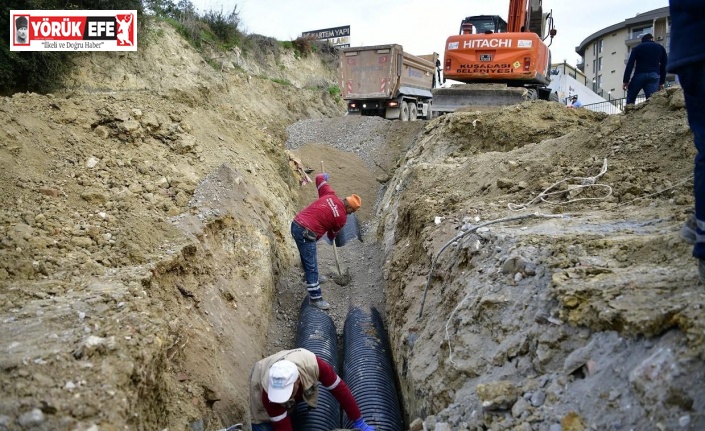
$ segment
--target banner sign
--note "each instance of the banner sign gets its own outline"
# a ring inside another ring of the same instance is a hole
[[[301,37],[310,37],[319,40],[324,40],[334,46],[343,47],[350,47],[350,25],[344,26],[303,32]]]
[[[10,51],[137,51],[137,10],[12,10],[10,14]]]

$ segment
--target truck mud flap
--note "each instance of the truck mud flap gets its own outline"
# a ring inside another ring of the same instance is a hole
[[[385,119],[391,119],[389,120],[399,119],[400,117],[400,108],[398,107],[387,107],[385,111]]]

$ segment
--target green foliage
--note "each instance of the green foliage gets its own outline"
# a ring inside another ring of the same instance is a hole
[[[157,17],[163,19],[169,23],[197,49],[201,50],[205,44],[217,50],[227,50],[235,46],[240,45],[243,35],[239,28],[240,24],[239,12],[235,6],[231,12],[226,14],[223,10],[217,11],[212,10],[200,15],[190,0],[180,0],[176,3],[172,0],[144,0],[147,8],[151,12]]]
[[[56,10],[61,9],[85,10],[134,9],[138,11],[138,16],[142,14],[143,9],[141,0],[6,0],[0,10],[0,21],[6,24],[0,27],[0,94],[5,95],[28,91],[40,93],[45,93],[53,91],[62,85],[64,78],[71,72],[73,65],[71,60],[81,53],[60,51],[50,52],[19,52],[10,50],[11,27],[6,25],[10,22],[10,11],[20,9]]]
[[[290,86],[293,85],[290,81],[286,79],[274,78],[270,78],[270,80],[279,84],[284,85]]]
[[[251,56],[257,61],[261,63],[267,63],[269,56],[273,56],[275,63],[279,63],[281,55],[280,43],[276,39],[269,37],[256,34],[252,34],[243,40],[243,52]]]
[[[328,92],[333,98],[336,103],[338,103],[342,100],[341,97],[341,91],[338,85],[333,85],[328,87]]]
[[[295,50],[300,56],[305,57],[312,53],[315,45],[316,39],[310,36],[304,37],[299,37],[292,42]]]
[[[217,39],[227,45],[235,46],[242,35],[239,30],[240,19],[237,11],[237,7],[234,7],[232,12],[226,16],[222,10],[218,12],[214,11],[206,12],[204,19],[210,29]]]

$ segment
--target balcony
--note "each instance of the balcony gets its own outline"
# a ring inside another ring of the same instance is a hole
[[[644,35],[640,35],[636,36],[632,36],[628,37],[625,41],[626,46],[631,47],[633,47],[641,43],[641,39]]]
[[[649,33],[654,34],[654,30],[652,26],[647,28],[640,28],[632,29],[627,35],[625,42],[626,45],[630,47],[634,46],[641,42],[641,38],[645,35]]]
[[[660,44],[666,48],[666,52],[670,54],[670,48],[669,44],[670,36],[670,32],[663,35],[655,36],[654,41]],[[645,33],[641,33],[640,35],[631,37],[630,35],[625,41],[625,43],[628,47],[632,48],[640,43],[641,43],[641,38]],[[628,61],[630,53],[626,53],[624,59],[624,64],[626,65]]]

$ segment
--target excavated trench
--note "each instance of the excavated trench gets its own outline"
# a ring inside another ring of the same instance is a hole
[[[644,428],[656,424],[663,429],[697,429],[702,425],[705,393],[686,381],[705,372],[690,356],[702,357],[699,317],[704,302],[692,266],[687,247],[676,236],[688,203],[687,170],[671,163],[681,157],[688,161],[692,143],[680,132],[683,118],[677,107],[678,93],[664,93],[631,117],[603,117],[543,103],[526,104],[489,113],[466,112],[433,121],[410,146],[387,180],[375,215],[376,239],[384,254],[385,313],[390,335],[390,350],[399,375],[402,403],[408,425],[418,427],[420,419],[427,429],[588,429]],[[488,226],[456,242],[438,261],[431,278],[423,317],[417,314],[435,255],[465,227],[516,215],[507,204],[528,202],[542,190],[567,179],[578,185],[597,183],[593,189],[561,189],[559,205],[536,204],[520,214],[539,212],[560,217],[519,220]],[[648,119],[658,116],[664,122],[644,133]],[[676,148],[665,155],[658,142],[668,142]]]
[[[659,429],[696,431],[705,427],[704,297],[688,247],[676,235],[692,206],[692,144],[680,93],[669,88],[628,114],[608,117],[536,101],[489,112],[464,112],[417,124],[343,118],[294,122],[299,142],[287,147],[311,169],[324,162],[338,195],[360,194],[364,203],[358,214],[364,237],[339,248],[341,266],[350,270],[350,284],[322,286],[337,333],[338,371],[345,374],[345,328],[349,310],[378,310],[387,322],[389,346],[383,357],[393,359],[404,425],[431,430]],[[0,429],[217,429],[246,419],[249,371],[254,362],[276,351],[295,346],[304,290],[289,227],[292,215],[315,198],[314,187],[300,186],[281,149],[286,133],[272,122],[322,115],[300,111],[288,117],[275,109],[299,106],[300,92],[257,78],[232,79],[232,102],[219,97],[188,104],[170,93],[137,100],[127,93],[70,98],[23,95],[3,100],[0,154],[6,176],[1,199],[7,210],[1,223],[3,337]],[[564,190],[566,197],[601,199],[554,205],[539,203],[528,210],[569,217],[494,225],[470,235],[447,250],[434,267],[422,318],[418,312],[433,256],[465,226],[508,216],[508,204],[527,202],[549,186],[566,178],[594,178],[607,158],[608,170],[598,181],[612,187],[612,196]],[[271,115],[258,115],[262,93],[291,95],[291,102],[271,104]],[[321,271],[329,276],[337,271],[333,249],[321,244]],[[360,317],[365,336],[376,328]]]

